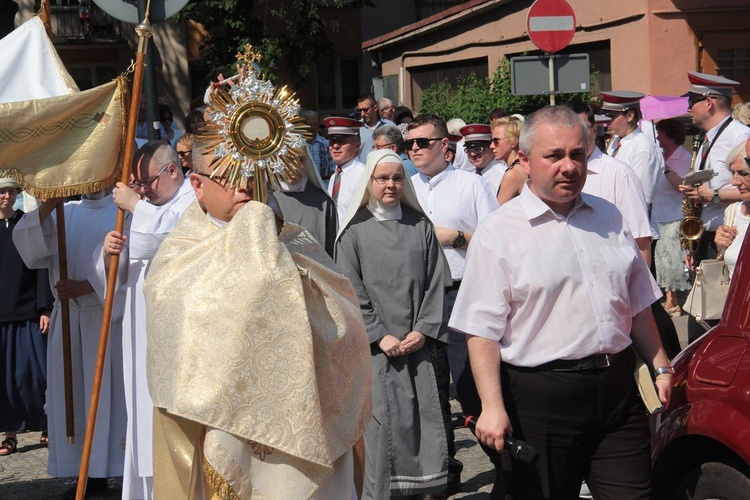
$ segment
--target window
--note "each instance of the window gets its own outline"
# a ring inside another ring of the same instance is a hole
[[[317,102],[319,112],[326,112],[331,113],[343,110],[352,110],[357,103],[357,99],[360,93],[359,77],[359,59],[343,59],[336,58],[319,61],[316,68]]]
[[[487,58],[477,58],[468,60],[439,64],[408,68],[411,76],[412,109],[419,109],[419,105],[421,101],[421,92],[430,86],[446,80],[452,85],[456,85],[459,77],[467,77],[472,73],[481,78],[488,78],[488,62]]]

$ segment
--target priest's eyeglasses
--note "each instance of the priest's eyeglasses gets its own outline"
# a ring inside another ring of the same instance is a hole
[[[167,163],[162,167],[156,175],[149,179],[141,181],[134,180],[130,183],[131,187],[139,188],[143,187],[150,188],[153,184],[167,168],[171,163]]]
[[[372,177],[373,180],[380,185],[386,185],[390,181],[392,181],[396,184],[404,184],[404,175],[397,174],[392,176],[382,175]]]

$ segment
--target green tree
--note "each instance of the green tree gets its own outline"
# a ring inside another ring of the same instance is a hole
[[[321,12],[327,9],[337,9],[344,8],[341,0],[191,0],[181,12],[179,17],[201,23],[210,34],[202,41],[201,52],[202,60],[201,71],[206,76],[203,82],[195,82],[200,86],[204,85],[219,73],[234,74],[235,54],[250,44],[264,56],[259,65],[272,80],[282,68],[291,86],[298,88],[309,79],[317,60],[333,56],[333,47],[326,33],[335,31],[339,28],[334,21],[326,22]]]
[[[421,93],[420,113],[432,113],[447,119],[459,117],[469,123],[486,123],[490,112],[494,109],[500,107],[511,113],[527,115],[549,103],[549,95],[520,96],[512,94],[509,61],[504,59],[490,78],[482,79],[471,73],[468,77],[460,77],[454,87],[447,80],[428,87]],[[588,100],[589,96],[585,92],[576,94],[564,94],[556,96],[556,103],[561,104],[576,99]]]

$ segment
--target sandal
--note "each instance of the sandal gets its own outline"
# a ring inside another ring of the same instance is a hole
[[[18,442],[16,438],[12,437],[7,437],[2,443],[0,446],[0,456],[6,456],[15,453],[17,449]]]
[[[40,444],[44,445],[48,445],[49,441],[48,435],[48,431],[42,431],[40,439]]]

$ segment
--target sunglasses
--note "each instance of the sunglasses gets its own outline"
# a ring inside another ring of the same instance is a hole
[[[464,146],[465,151],[468,153],[478,154],[482,154],[487,148],[487,146],[482,145],[478,145],[476,146]]]
[[[372,108],[376,106],[376,104],[374,104],[370,106],[365,108],[358,108],[358,112],[361,113],[368,113]]]
[[[698,103],[706,100],[710,98],[710,96],[708,95],[696,95],[694,96],[689,96],[688,101],[688,110],[692,109],[693,106]]]
[[[329,136],[328,139],[330,145],[339,144],[345,144],[349,142],[354,140],[354,136],[350,135],[332,135],[334,136]]]
[[[442,138],[417,138],[415,139],[408,139],[404,140],[404,145],[406,150],[412,150],[415,143],[418,147],[418,149],[424,149],[429,148],[432,142],[442,140]]]

